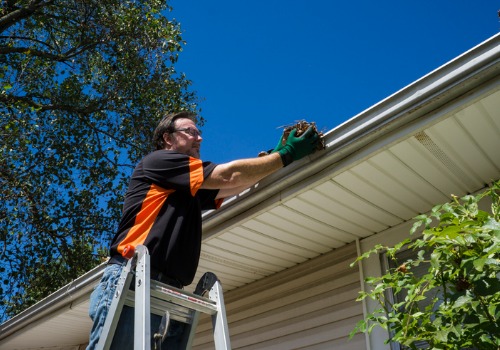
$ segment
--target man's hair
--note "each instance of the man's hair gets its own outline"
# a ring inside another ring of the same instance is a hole
[[[175,122],[177,119],[184,118],[189,119],[196,123],[197,123],[197,116],[195,113],[187,111],[181,111],[183,112],[171,113],[166,115],[160,122],[156,128],[153,135],[153,144],[156,150],[160,150],[165,148],[165,142],[162,136],[166,133],[171,133],[175,131]]]

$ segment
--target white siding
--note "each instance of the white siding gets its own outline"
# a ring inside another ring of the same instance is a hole
[[[364,336],[357,336],[350,341],[348,335],[362,316],[362,304],[355,301],[360,289],[359,272],[357,268],[348,265],[356,259],[356,248],[353,243],[309,261],[248,285],[226,293],[225,298],[232,348],[248,350],[255,349],[263,350],[268,349],[340,349],[345,350],[366,348]],[[213,349],[212,327],[209,317],[202,317],[196,334],[194,350]]]

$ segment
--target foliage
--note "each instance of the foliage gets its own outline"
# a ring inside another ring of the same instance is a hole
[[[121,209],[122,198],[133,165],[149,150],[152,132],[164,112],[180,110],[197,110],[195,93],[189,91],[190,82],[173,68],[184,45],[179,23],[166,17],[171,9],[163,0],[1,0],[0,16],[0,282],[1,304],[0,320],[15,314],[74,279],[100,262],[104,243],[114,232]]]
[[[500,183],[496,183],[483,193],[476,196],[454,197],[452,202],[434,207],[429,215],[418,215],[411,231],[413,233],[423,226],[423,235],[414,241],[406,240],[391,248],[379,246],[359,257],[357,261],[364,259],[375,253],[385,252],[391,259],[396,259],[396,254],[407,247],[417,252],[417,258],[397,263],[396,268],[390,269],[384,276],[367,278],[365,282],[373,288],[368,292],[361,292],[358,300],[370,298],[378,302],[380,307],[359,323],[351,335],[357,332],[371,332],[376,325],[390,331],[391,340],[415,350],[417,342],[426,342],[429,349],[456,349],[471,348],[496,350],[500,348],[500,201]],[[427,264],[429,270],[422,276],[417,276],[413,271],[421,264]],[[491,203],[491,211],[487,212],[480,209],[480,203]],[[393,294],[401,296],[401,302],[392,303],[390,295]]]

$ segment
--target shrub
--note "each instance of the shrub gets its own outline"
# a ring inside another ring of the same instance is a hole
[[[378,301],[379,307],[356,325],[350,337],[359,332],[371,332],[376,325],[389,331],[390,337],[389,341],[399,343],[411,349],[417,349],[417,344],[427,343],[426,348],[433,349],[452,349],[475,348],[482,350],[500,350],[500,182],[497,182],[481,194],[474,196],[470,195],[460,198],[454,196],[450,203],[435,206],[428,215],[418,215],[410,233],[413,234],[423,227],[422,237],[414,240],[407,239],[393,247],[386,247],[378,245],[358,258],[353,264],[374,254],[385,252],[390,260],[396,261],[396,255],[405,249],[415,250],[415,258],[399,261],[381,277],[368,277],[365,282],[372,288],[370,292],[360,292],[358,301],[368,298]],[[479,210],[479,202],[491,200],[490,211]],[[422,264],[428,266],[424,275],[414,273],[416,267]],[[393,302],[390,295],[400,296],[400,302]]]

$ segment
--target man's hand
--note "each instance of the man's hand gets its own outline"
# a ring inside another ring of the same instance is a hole
[[[287,136],[285,132],[280,136],[280,137],[279,141],[275,148],[270,152],[268,153],[272,153],[277,152],[282,149],[285,145],[286,144],[286,140]]]
[[[274,150],[267,152],[255,158],[243,159],[236,160],[226,163],[217,165],[214,169],[204,180],[201,186],[204,189],[220,189],[217,198],[224,198],[236,194],[253,185],[265,177],[275,172],[294,161],[312,153],[317,149],[324,149],[324,143],[322,139],[322,133],[318,132],[314,123],[300,122],[294,126],[286,128]]]
[[[280,155],[284,166],[288,165],[294,161],[298,160],[312,153],[317,149],[319,141],[319,135],[313,131],[312,125],[299,137],[295,136],[297,129],[293,129],[287,139],[286,144],[282,148],[277,151]]]
[[[292,125],[286,126],[275,148],[267,151],[263,151],[259,152],[258,156],[260,157],[271,154],[271,153],[275,153],[282,149],[285,145],[288,137],[292,130],[296,129],[295,133],[296,137],[300,137],[304,133],[311,127],[313,128],[313,132],[319,135],[319,141],[317,144],[317,150],[321,150],[325,149],[325,142],[323,138],[323,133],[318,130],[315,122],[308,122],[304,120],[301,120]]]

